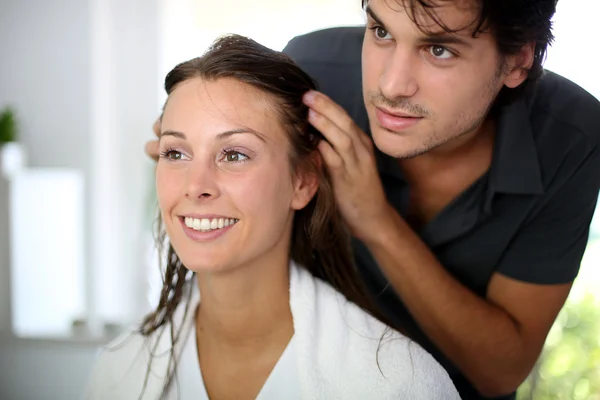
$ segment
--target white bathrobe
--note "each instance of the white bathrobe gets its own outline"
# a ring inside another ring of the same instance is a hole
[[[337,291],[302,268],[290,263],[290,306],[293,317],[295,354],[298,387],[297,397],[309,400],[382,400],[386,399],[435,400],[452,400],[460,398],[448,375],[432,356],[414,342],[390,329],[355,305],[349,302]],[[168,369],[169,351],[171,347],[170,329],[163,329],[148,340],[137,333],[124,334],[102,351],[89,380],[85,398],[97,400],[138,399],[143,388],[150,353],[154,352],[152,371],[148,376],[143,399],[160,399]],[[187,341],[195,341],[194,309],[200,298],[196,293],[184,319],[183,303],[174,318],[176,327],[183,326],[181,337],[174,348],[179,357],[183,351],[196,352],[196,347]],[[185,400],[199,398],[196,385],[186,385],[184,380],[170,385],[165,398]],[[286,393],[278,393],[277,399],[286,399]],[[186,375],[186,371],[177,370],[178,376]],[[153,349],[158,339],[158,348]]]

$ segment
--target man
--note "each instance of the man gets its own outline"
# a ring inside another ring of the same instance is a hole
[[[380,308],[434,355],[446,367],[463,399],[499,398],[513,400],[515,390],[528,375],[539,355],[547,334],[567,296],[578,271],[600,186],[600,121],[600,105],[592,96],[562,77],[548,72],[540,79],[546,47],[552,40],[551,19],[555,11],[555,0],[465,0],[430,2],[415,0],[372,0],[363,2],[368,16],[367,28],[344,28],[321,31],[292,39],[285,51],[319,82],[322,93],[307,93],[306,103],[311,109],[310,121],[326,138],[318,148],[331,174],[339,207],[357,240],[355,246],[357,265]],[[154,155],[153,143],[146,150]]]

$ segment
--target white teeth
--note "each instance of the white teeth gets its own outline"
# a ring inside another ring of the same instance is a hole
[[[199,229],[204,230],[209,230],[210,228],[210,220],[204,218],[200,220],[201,222]]]
[[[219,229],[232,225],[238,221],[236,219],[222,218],[217,218],[209,219],[205,218],[201,219],[189,217],[185,217],[184,222],[186,226],[195,230],[202,231],[208,231],[212,230]]]

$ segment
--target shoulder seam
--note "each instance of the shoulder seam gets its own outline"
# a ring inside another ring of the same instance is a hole
[[[595,137],[585,132],[585,130],[578,126],[572,123],[556,117],[547,107],[543,107],[538,105],[533,105],[530,111],[537,112],[542,112],[554,121],[572,129],[577,132],[585,138],[593,148],[598,147],[599,140],[594,138]]]

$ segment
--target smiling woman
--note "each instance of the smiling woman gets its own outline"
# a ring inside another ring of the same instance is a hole
[[[136,330],[118,339],[100,356],[88,386],[87,398],[206,398],[293,399],[365,398],[457,399],[457,392],[443,368],[417,344],[391,328],[373,306],[352,263],[348,235],[335,206],[332,188],[317,151],[321,136],[308,122],[308,110],[301,100],[304,93],[315,88],[314,81],[287,57],[238,35],[220,38],[203,56],[178,65],[166,76],[165,87],[168,97],[160,123],[160,156],[155,177],[163,228],[169,240],[168,258],[159,305]]]

